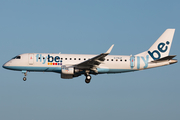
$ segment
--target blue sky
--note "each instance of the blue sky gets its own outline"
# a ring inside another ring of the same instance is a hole
[[[32,1],[19,0],[15,1],[11,0],[1,0],[0,5],[0,53],[1,57],[0,62],[2,65],[10,59],[15,56],[22,53],[31,53],[35,52],[50,53],[87,54],[99,54],[106,51],[113,44],[115,44],[111,54],[124,55],[134,55],[148,49],[167,28],[175,28],[176,30],[170,53],[172,55],[177,55],[176,59],[180,60],[179,54],[180,24],[179,8],[180,2],[177,0],[168,1],[170,0],[159,1],[155,0],[131,0],[127,1],[113,0],[56,0],[52,1],[44,0],[30,0]],[[179,94],[180,90],[180,81],[178,76],[180,68],[179,63],[171,65],[142,71],[129,73],[92,76],[92,80],[90,84],[85,84],[83,76],[69,80],[61,79],[59,74],[53,73],[39,73],[29,72],[27,78],[27,82],[22,82],[23,75],[21,72],[11,71],[1,68],[0,71],[1,75],[0,84],[0,119],[5,120],[37,120],[41,119],[46,120],[52,119],[57,120],[61,119],[66,120],[97,120],[101,119],[106,120],[112,119],[117,120],[121,119],[126,120],[150,120],[154,119],[163,120],[180,120],[180,98]]]

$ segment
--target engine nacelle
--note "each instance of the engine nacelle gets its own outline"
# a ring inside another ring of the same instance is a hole
[[[74,73],[74,67],[70,67],[62,66],[61,69],[61,73],[64,74],[73,75]]]
[[[73,77],[73,75],[65,74],[61,73],[61,78],[66,79],[72,79]]]
[[[79,72],[79,69],[74,69],[76,68],[69,66],[71,67],[66,67],[65,65],[61,67],[61,78],[68,79],[69,79],[73,78],[74,74]]]

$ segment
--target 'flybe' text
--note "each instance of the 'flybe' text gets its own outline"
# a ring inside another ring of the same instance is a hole
[[[55,56],[55,57],[49,55],[47,56],[42,56],[42,54],[37,54],[36,57],[36,62],[42,62],[42,64],[45,64],[47,60],[49,64],[50,63],[55,62],[55,63],[62,62],[62,59],[61,61],[59,56]]]
[[[167,45],[166,47],[166,44],[169,45],[170,43],[171,42],[167,41],[165,45],[165,43],[159,43],[157,47],[158,50],[155,50],[151,52],[152,51],[148,51],[148,53],[154,60],[162,58],[161,57],[161,53],[163,53],[167,51],[168,47]],[[157,57],[154,56],[154,53],[158,54],[157,55]]]

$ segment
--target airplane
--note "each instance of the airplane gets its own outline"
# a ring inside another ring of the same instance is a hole
[[[91,79],[91,74],[95,75],[99,74],[112,73],[120,73],[137,71],[152,68],[168,65],[175,63],[177,63],[177,59],[172,59],[177,55],[169,55],[169,53],[171,46],[175,30],[176,29],[166,29],[165,31],[157,40],[147,51],[134,55],[127,56],[121,55],[109,55],[114,45],[114,43],[107,51],[107,52],[96,55],[74,54],[64,54],[58,53],[60,54],[40,53],[27,53],[18,55],[14,57],[3,65],[2,67],[6,69],[20,71],[24,74],[23,80],[26,81],[27,77],[26,79],[27,72],[33,71],[34,72],[52,72],[59,73],[61,74],[61,78],[66,79],[71,79],[78,76],[85,75],[85,81],[86,83],[90,83]]]

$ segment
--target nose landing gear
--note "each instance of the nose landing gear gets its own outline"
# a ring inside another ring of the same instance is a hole
[[[27,77],[27,71],[22,71],[22,74],[23,72],[25,77],[23,77],[23,81],[26,81],[27,80],[26,75]]]

